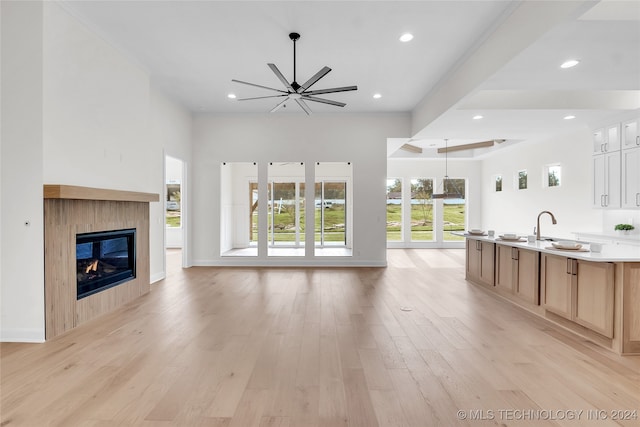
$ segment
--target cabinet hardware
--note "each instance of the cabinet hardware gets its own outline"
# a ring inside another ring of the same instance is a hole
[[[636,145],[640,146],[640,135],[639,135],[637,136],[636,137]]]
[[[604,201],[605,195],[601,195],[601,207],[604,207],[605,205]]]
[[[571,259],[571,267],[572,275],[577,276],[578,271],[577,264],[577,260],[575,259]]]
[[[640,193],[636,193],[636,206],[640,206]]]
[[[600,148],[600,152],[604,152],[604,144],[601,144]]]
[[[572,266],[571,263],[571,259],[569,258],[567,258],[567,265],[566,270],[567,274],[572,274],[572,269],[571,271]]]

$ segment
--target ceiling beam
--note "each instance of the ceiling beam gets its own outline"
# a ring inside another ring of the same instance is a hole
[[[488,141],[484,141],[475,143],[459,145],[451,146],[448,147],[438,148],[437,153],[444,153],[474,149],[479,148],[492,147],[497,140],[490,140]]]
[[[423,152],[422,148],[417,146],[406,143],[400,147],[400,149],[411,152],[420,154]]]

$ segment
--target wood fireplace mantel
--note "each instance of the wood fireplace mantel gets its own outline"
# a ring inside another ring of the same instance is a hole
[[[159,202],[159,195],[156,193],[148,193],[107,189],[67,185],[44,185],[43,199],[62,199],[85,200],[127,201],[134,202]]]

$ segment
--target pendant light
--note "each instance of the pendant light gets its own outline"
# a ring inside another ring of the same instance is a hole
[[[442,193],[436,193],[432,194],[432,199],[445,199],[464,198],[464,197],[457,188],[454,181],[450,180],[448,176],[448,139],[445,139],[445,174],[443,178],[442,187]],[[455,192],[450,192],[452,186]]]

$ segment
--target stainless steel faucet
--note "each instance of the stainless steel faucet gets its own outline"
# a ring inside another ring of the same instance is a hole
[[[549,211],[544,211],[540,212],[537,218],[536,237],[537,240],[541,240],[540,225],[540,219],[541,215],[546,213],[550,215],[552,220],[553,225],[554,224],[558,224],[557,223],[555,216]]]

